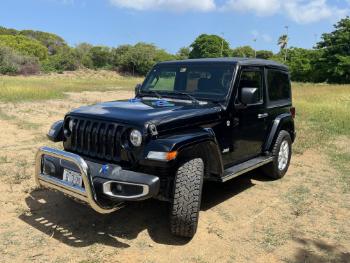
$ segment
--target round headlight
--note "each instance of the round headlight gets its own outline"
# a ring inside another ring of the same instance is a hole
[[[140,131],[138,130],[132,130],[130,134],[130,141],[135,147],[139,147],[141,145],[142,141],[142,135]]]
[[[72,120],[70,120],[69,123],[68,127],[69,125],[69,131],[72,132],[74,125],[74,121]]]

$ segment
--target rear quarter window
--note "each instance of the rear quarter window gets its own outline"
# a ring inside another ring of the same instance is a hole
[[[288,73],[282,71],[276,70],[270,70],[270,68],[267,72],[267,81],[268,89],[269,101],[273,102],[275,101],[286,100],[290,100],[291,98],[291,90],[290,81]]]

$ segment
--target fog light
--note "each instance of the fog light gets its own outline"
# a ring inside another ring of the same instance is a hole
[[[51,161],[45,158],[43,160],[43,173],[47,175],[54,176],[56,173],[56,168],[55,164]]]
[[[123,188],[121,184],[117,184],[116,186],[116,190],[119,192],[122,192]]]
[[[172,160],[176,158],[178,152],[176,151],[168,152],[164,152],[150,151],[147,156],[147,159],[162,161],[168,161]]]

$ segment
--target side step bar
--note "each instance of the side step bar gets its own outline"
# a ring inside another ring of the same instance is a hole
[[[253,159],[247,161],[240,164],[238,164],[228,168],[224,171],[224,175],[220,178],[218,179],[222,182],[225,182],[229,180],[239,176],[240,175],[255,169],[273,161],[273,157],[269,156],[260,156]]]

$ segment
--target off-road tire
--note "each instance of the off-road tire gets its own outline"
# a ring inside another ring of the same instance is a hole
[[[201,200],[203,182],[204,168],[203,160],[198,158],[189,161],[180,166],[177,171],[174,183],[174,191],[170,214],[170,227],[171,233],[178,236],[192,238],[196,232],[198,223]]]
[[[287,171],[289,167],[292,151],[292,142],[290,134],[286,131],[282,129],[279,133],[272,150],[273,161],[270,163],[262,167],[263,172],[268,176],[274,179],[279,179],[283,178]],[[284,169],[280,170],[278,166],[279,164],[278,160],[279,152],[283,141],[287,141],[289,148],[289,154],[288,158],[287,163]]]

